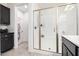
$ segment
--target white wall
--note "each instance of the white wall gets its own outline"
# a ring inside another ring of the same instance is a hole
[[[14,5],[10,4],[8,4],[8,5],[10,9],[10,25],[8,27],[9,32],[14,32],[14,28],[15,20],[15,10]]]
[[[23,31],[24,35],[24,40],[22,41],[28,41],[28,19],[29,21],[28,16],[28,12],[24,13],[24,15],[23,20],[24,18],[23,25],[24,25],[23,27],[24,31],[23,29],[24,33]]]
[[[78,36],[79,34],[79,3],[77,4],[78,8],[78,13],[77,11],[78,15],[78,21],[77,19],[78,23],[77,26],[78,24]]]
[[[14,7],[15,13],[15,19],[14,30],[14,48],[18,48],[18,36],[17,29],[18,31],[17,26],[17,12],[16,14],[17,10],[16,6]]]

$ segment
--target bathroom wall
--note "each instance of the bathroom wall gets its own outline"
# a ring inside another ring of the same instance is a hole
[[[8,7],[10,8],[10,25],[8,27],[9,32],[14,32],[14,28],[15,20],[15,8],[14,7],[16,6],[12,5],[14,4],[8,3]]]
[[[78,21],[77,25],[78,27],[78,36],[79,34],[79,3],[77,4],[78,8],[78,13],[77,11],[78,15],[77,19],[78,18],[77,22]]]
[[[23,20],[24,18],[23,23],[23,27],[24,39],[23,41],[28,41],[28,19],[29,21],[28,16],[28,12],[24,13],[24,15]]]

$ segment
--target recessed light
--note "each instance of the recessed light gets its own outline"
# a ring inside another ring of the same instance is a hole
[[[69,11],[73,9],[75,7],[72,5],[67,5],[65,9],[65,11]]]
[[[27,5],[25,5],[25,8],[27,8]]]

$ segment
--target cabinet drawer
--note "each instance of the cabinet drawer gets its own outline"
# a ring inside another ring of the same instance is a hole
[[[70,50],[73,55],[76,55],[76,46],[68,40],[64,38],[62,40],[63,42],[69,50]]]
[[[68,49],[67,52],[68,56],[73,56],[69,51]]]
[[[62,49],[63,47],[62,52],[62,56],[67,56],[67,49],[63,43],[62,45]]]

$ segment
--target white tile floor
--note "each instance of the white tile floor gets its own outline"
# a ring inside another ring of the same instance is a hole
[[[54,53],[50,55],[45,55],[37,53],[29,52],[28,53],[28,48],[26,44],[28,43],[24,43],[20,45],[19,48],[16,49],[12,49],[4,53],[2,53],[2,56],[61,56],[61,54]]]

